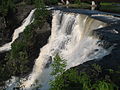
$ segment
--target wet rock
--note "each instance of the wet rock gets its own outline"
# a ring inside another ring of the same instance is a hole
[[[16,12],[15,17],[17,18],[19,26],[20,24],[21,26],[22,21],[27,17],[31,10],[35,8],[35,6],[33,5],[25,5],[21,3],[19,4],[17,4],[16,7]]]
[[[108,26],[98,29],[94,30],[93,32],[93,36],[99,36],[100,40],[97,44],[100,46],[101,46],[106,49],[107,49],[112,46],[114,46],[114,47],[110,54],[105,56],[99,60],[91,60],[79,65],[72,68],[70,69],[76,69],[78,73],[82,73],[83,72],[87,73],[88,77],[89,76],[93,83],[96,81],[101,80],[105,80],[105,79],[111,82],[112,82],[118,86],[120,86],[120,80],[119,76],[120,78],[120,72],[119,74],[120,70],[120,24],[118,21],[115,25],[115,23],[113,24],[109,24]],[[94,66],[95,64],[100,66],[102,71],[98,71],[93,68],[93,64]],[[112,73],[108,70],[113,70],[114,73]],[[97,51],[99,50],[94,50]]]
[[[100,40],[101,40],[100,43],[101,45],[99,46],[104,46],[102,47],[107,48],[113,45],[120,45],[120,24],[112,24],[114,25],[109,25],[106,27],[102,27],[104,28],[97,29],[93,31],[93,37],[95,35],[99,36]],[[101,44],[101,42],[102,42],[102,43]]]
[[[52,57],[50,56],[48,61],[44,68],[49,68],[51,63],[52,63]]]

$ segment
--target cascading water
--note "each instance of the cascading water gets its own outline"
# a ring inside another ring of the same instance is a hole
[[[23,22],[21,26],[16,29],[15,30],[13,34],[12,41],[8,43],[7,43],[1,47],[0,48],[0,52],[5,51],[9,51],[11,48],[11,44],[18,38],[20,33],[24,31],[25,27],[31,23],[32,23],[32,17],[35,10],[36,9],[32,10],[28,16]]]
[[[58,53],[62,58],[67,60],[67,65],[66,69],[70,69],[69,68],[83,63],[84,62],[94,59],[98,59],[101,58],[106,55],[110,52],[112,48],[110,48],[107,50],[104,49],[96,44],[100,41],[96,36],[96,38],[91,36],[91,34],[92,30],[100,28],[106,26],[106,24],[102,22],[88,17],[88,16],[77,14],[69,13],[65,13],[58,11],[54,11],[53,15],[52,26],[52,31],[51,36],[48,43],[42,48],[39,50],[41,51],[38,58],[37,57],[32,73],[28,76],[26,81],[22,81],[22,83],[21,87],[25,88],[23,89],[26,90],[30,90],[36,87],[37,86],[43,86],[39,89],[42,90],[48,90],[50,86],[49,85],[48,83],[51,77],[50,73],[52,70],[50,65],[47,64],[50,64],[52,60],[51,56],[52,57],[53,57]],[[47,65],[47,68],[46,66]]]
[[[97,59],[101,58],[110,53],[112,47],[106,50],[98,45],[99,40],[100,42],[99,38],[96,37],[96,38],[91,35],[92,30],[100,28],[106,26],[106,24],[100,21],[96,20],[84,15],[80,14],[66,13],[59,11],[54,11],[53,16],[51,33],[51,37],[49,38],[49,42],[44,47],[40,49],[40,53],[38,58],[37,58],[32,72],[29,76],[25,78],[20,80],[20,82],[23,84],[19,85],[24,89],[22,90],[31,90],[35,88],[35,87],[42,86],[40,89],[41,90],[48,90],[50,86],[49,85],[49,81],[52,77],[50,74],[52,70],[51,66],[49,64],[53,63],[52,62],[52,58],[58,53],[64,60],[65,58],[67,62],[67,66],[66,69],[68,69],[75,66],[83,63],[90,60]],[[6,90],[14,90],[10,87],[17,86],[13,84]]]

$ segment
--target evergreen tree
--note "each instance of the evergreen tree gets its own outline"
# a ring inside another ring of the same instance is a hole
[[[10,12],[13,12],[15,10],[15,6],[13,0],[1,0],[0,3],[0,13],[4,16],[8,16],[6,15]]]
[[[50,90],[62,90],[62,87],[64,87],[64,83],[63,85],[64,81],[61,76],[65,71],[66,65],[66,61],[60,58],[61,57],[57,54],[54,58],[54,60],[52,64],[52,70],[51,74],[54,78],[54,80],[51,80],[50,83],[51,87]]]
[[[37,9],[36,8],[35,15],[35,25],[39,26],[37,25],[42,26],[42,25],[46,20],[47,15],[48,17],[48,13],[45,7],[45,5],[43,1],[44,0],[35,0],[35,5]]]
[[[66,61],[60,58],[61,57],[57,54],[54,58],[54,60],[52,64],[52,69],[53,67],[51,75],[55,75],[55,76],[63,74],[64,70],[65,72],[66,65]]]

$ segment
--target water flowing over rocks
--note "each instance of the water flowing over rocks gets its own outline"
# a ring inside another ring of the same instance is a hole
[[[53,58],[56,53],[59,53],[63,59],[67,60],[67,65],[66,69],[76,66],[90,60],[95,59],[100,59],[105,56],[110,54],[110,53],[113,48],[113,46],[111,46],[106,49],[105,49],[97,44],[100,40],[96,36],[98,35],[92,36],[91,32],[94,30],[107,26],[105,23],[91,18],[86,15],[72,13],[64,12],[59,10],[55,10],[53,14],[52,27],[51,35],[48,43],[42,48],[38,58],[36,60],[32,73],[29,75],[27,80],[22,82],[22,85],[24,89],[30,90],[36,87],[37,86],[42,85],[42,88],[39,89],[43,90],[47,90],[49,89],[49,85],[48,83],[51,77],[50,74],[51,70],[51,66],[47,68],[45,68],[48,64],[51,56]],[[37,79],[37,84],[34,85],[34,84]]]
[[[29,47],[28,45],[27,50],[29,61],[28,63],[30,70],[32,70],[34,63],[35,58],[37,58],[39,54],[40,50],[40,48],[44,46],[47,42],[49,35],[50,37],[51,30],[50,32],[51,26],[51,16],[48,17],[46,21],[41,28],[37,27],[39,28],[33,28],[35,29],[31,32],[32,34],[31,39],[32,40],[27,43],[29,43]],[[0,64],[5,64],[6,62],[5,58],[6,54],[7,53],[9,53],[10,48],[11,50],[11,45],[9,45],[9,43],[7,44],[5,44],[6,49],[5,47],[4,49],[4,45],[2,50],[2,47],[0,47],[2,51],[1,53],[0,51]],[[22,41],[23,39],[23,33],[20,33],[16,34],[14,34],[14,38],[13,39],[11,43],[10,41],[10,44],[12,44],[17,41]],[[23,24],[27,23],[25,24],[29,24],[30,21],[31,23],[31,18],[34,18],[32,17],[35,10],[36,9],[32,10],[28,17],[27,18],[23,23]],[[18,28],[19,31],[17,32],[22,32],[20,31],[24,28],[25,30],[24,26],[26,25],[21,26],[23,25],[20,26],[23,28]],[[30,73],[30,71],[28,72],[26,73]],[[17,74],[17,76],[21,76],[19,75]],[[17,35],[19,34],[20,34],[21,35]],[[5,51],[9,51],[7,52]],[[22,75],[21,77],[23,77]]]
[[[93,11],[92,14],[82,11],[82,13],[87,14],[91,17],[107,23],[107,25],[108,26],[97,29],[93,30],[92,35],[94,36],[98,36],[100,40],[100,44],[99,45],[107,49],[108,48],[112,46],[114,46],[114,47],[109,55],[107,55],[100,59],[91,59],[91,61],[86,62],[77,66],[70,68],[68,71],[72,69],[78,70],[77,71],[78,73],[82,73],[83,72],[87,73],[92,80],[92,81],[96,81],[102,79],[100,78],[104,78],[106,75],[110,75],[107,77],[110,77],[110,80],[117,84],[119,87],[120,85],[120,80],[119,78],[120,74],[118,73],[114,75],[109,73],[109,71],[107,70],[112,69],[114,71],[119,71],[120,69],[119,67],[120,63],[120,19],[119,15],[115,14],[105,13],[101,12],[98,14],[97,15],[97,11]],[[103,71],[99,74],[97,76],[97,72],[93,69],[92,65],[95,64],[99,65],[102,69]],[[74,12],[81,13],[81,10],[77,10]],[[68,10],[68,12],[72,12],[72,10]]]
[[[44,23],[43,27],[41,28],[42,29],[38,28],[32,33],[34,33],[32,39],[33,40],[30,44],[28,52],[29,52],[30,66],[31,70],[33,67],[33,71],[29,74],[30,75],[25,77],[22,81],[21,87],[22,87],[22,85],[24,90],[31,90],[36,87],[40,85],[42,85],[42,89],[41,87],[40,90],[48,90],[50,86],[49,86],[48,82],[51,78],[50,74],[51,70],[51,66],[50,65],[52,62],[53,57],[58,53],[59,53],[62,58],[67,60],[67,68],[65,69],[77,68],[78,72],[86,72],[90,74],[96,74],[94,73],[89,72],[92,71],[91,65],[96,63],[103,67],[103,69],[110,68],[115,70],[120,64],[120,20],[119,15],[115,14],[106,13],[97,11],[84,10],[80,9],[81,10],[75,9],[69,9],[55,8],[54,7],[53,12],[52,29],[51,26],[51,19],[48,19],[48,21]],[[19,38],[16,40],[22,40],[22,33]],[[100,78],[98,77],[93,80]],[[35,83],[37,80],[37,84]],[[0,58],[4,58],[4,55],[3,57]],[[26,79],[27,77],[27,80],[23,80]]]
[[[7,19],[7,21],[5,20],[6,19],[0,16],[0,46],[1,46],[6,43],[11,41],[12,39],[12,35],[15,29],[21,25],[23,20],[25,19],[30,12],[34,7],[33,5],[18,5],[20,4],[16,5],[16,12],[15,13],[11,13],[6,17]]]

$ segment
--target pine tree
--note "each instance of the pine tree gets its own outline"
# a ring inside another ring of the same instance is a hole
[[[15,8],[15,6],[13,0],[1,0],[0,3],[0,13],[4,16],[8,16],[6,15],[10,12],[13,12]]]
[[[46,20],[46,18],[48,15],[48,13],[45,7],[44,1],[42,0],[35,0],[35,5],[37,9],[36,8],[35,15],[35,25],[37,25],[38,27],[38,25],[42,26],[42,23],[43,25]]]
[[[51,75],[56,75],[54,76],[58,75],[61,75],[65,70],[66,65],[66,61],[60,58],[61,57],[57,54],[54,58],[54,60],[52,64],[52,69],[53,67]]]

